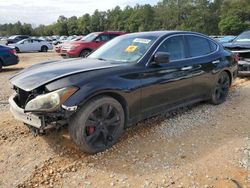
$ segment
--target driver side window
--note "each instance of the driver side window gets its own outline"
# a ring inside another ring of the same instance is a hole
[[[183,36],[175,36],[165,40],[160,46],[157,50],[157,52],[165,52],[169,53],[170,57],[170,60],[180,60],[185,58],[185,49]]]

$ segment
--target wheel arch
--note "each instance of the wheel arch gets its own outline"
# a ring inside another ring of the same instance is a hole
[[[91,51],[94,50],[88,47],[85,47],[81,50],[89,50]]]
[[[81,49],[80,53],[85,50],[87,50],[91,52],[94,50],[88,47],[83,47],[85,48]]]
[[[233,78],[233,77],[230,71],[226,69],[221,72],[226,72],[228,75],[230,79],[230,86],[231,86]]]
[[[104,96],[111,97],[118,101],[121,104],[124,111],[125,119],[125,125],[127,124],[129,116],[129,111],[128,104],[125,98],[121,95],[113,91],[102,91],[104,92],[100,92],[96,94],[92,95],[88,97],[82,102],[81,102],[79,106],[81,107],[83,106],[93,99],[99,97]]]
[[[49,49],[48,45],[47,44],[43,44],[41,47],[42,50],[42,47],[45,47]]]

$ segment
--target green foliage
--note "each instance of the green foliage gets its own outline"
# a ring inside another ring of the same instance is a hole
[[[241,19],[239,17],[231,15],[227,16],[221,20],[219,24],[219,28],[222,34],[226,35],[233,34],[231,35],[236,35],[247,28],[247,24],[243,23]]]
[[[250,27],[250,0],[224,0],[221,6],[221,19],[219,23],[219,27],[221,34],[229,34],[236,35],[244,30],[245,30]]]
[[[118,6],[112,9],[105,11],[96,10],[92,15],[86,14],[79,17],[74,16],[67,18],[64,16],[59,16],[57,22],[50,25],[39,25],[38,27],[34,28],[29,24],[18,22],[14,24],[0,24],[0,35],[5,35],[22,34],[42,36],[53,35],[84,35],[94,31],[115,30],[129,32],[147,31],[156,30],[187,30],[201,32],[209,35],[228,34],[236,35],[250,27],[250,0],[160,0],[158,4],[154,6],[148,4],[144,5],[137,5],[133,7],[128,6],[122,9]]]

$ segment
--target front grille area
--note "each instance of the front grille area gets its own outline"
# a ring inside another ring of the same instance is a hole
[[[31,93],[23,90],[19,88],[15,87],[17,88],[14,88],[17,94],[16,101],[17,105],[22,108],[24,108],[26,104],[30,99]]]

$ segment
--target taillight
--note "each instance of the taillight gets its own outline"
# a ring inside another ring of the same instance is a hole
[[[234,61],[237,61],[237,63],[240,59],[240,57],[238,53],[235,53],[233,56]]]
[[[15,49],[11,49],[8,51],[12,54],[16,54],[16,50]]]

